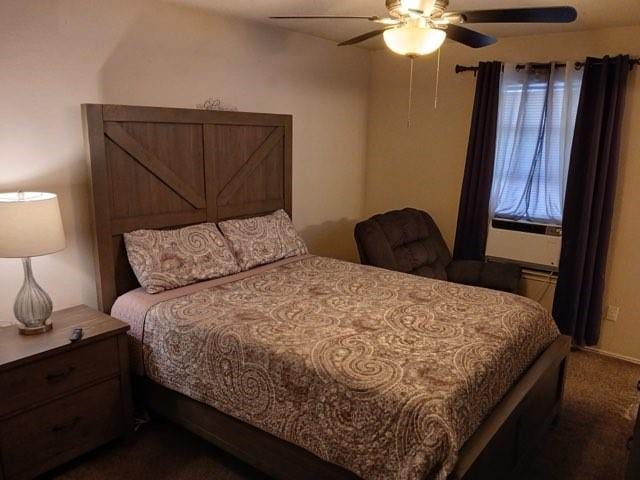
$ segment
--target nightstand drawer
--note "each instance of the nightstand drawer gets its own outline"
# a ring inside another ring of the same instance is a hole
[[[104,340],[79,347],[69,351],[0,373],[0,389],[2,393],[0,400],[0,417],[19,409],[28,408],[48,399],[67,392],[88,383],[119,372],[118,344],[115,337]]]
[[[124,423],[121,398],[120,379],[115,378],[8,419],[0,423],[0,446],[5,467],[4,473],[7,480],[30,478],[54,466],[73,458],[114,438],[123,432],[126,427]]]

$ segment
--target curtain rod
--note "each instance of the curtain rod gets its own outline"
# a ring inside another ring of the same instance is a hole
[[[477,66],[466,66],[457,64],[455,67],[455,72],[456,74],[465,72],[470,71],[474,72],[474,76],[480,68]],[[535,68],[539,68],[541,69],[550,67],[551,63],[530,63]],[[630,70],[636,65],[640,65],[640,59],[630,59]],[[574,62],[574,67],[577,71],[585,66],[585,62]],[[527,64],[516,64],[516,70],[520,70],[526,68]],[[557,63],[555,67],[563,68],[567,65],[563,63]]]

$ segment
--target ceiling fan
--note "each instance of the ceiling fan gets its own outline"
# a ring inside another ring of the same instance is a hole
[[[380,25],[380,28],[339,43],[339,46],[353,45],[383,34],[386,45],[394,52],[411,57],[426,55],[438,50],[447,38],[473,48],[480,48],[496,43],[496,38],[460,26],[469,23],[569,23],[576,20],[578,12],[571,6],[483,10],[452,12],[447,11],[449,0],[385,0],[389,17],[367,16],[313,16],[309,15],[299,16],[272,16],[271,19],[351,19],[366,20]]]

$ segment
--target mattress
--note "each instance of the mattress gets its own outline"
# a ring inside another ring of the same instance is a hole
[[[414,480],[428,478],[445,478],[455,467],[459,450],[523,372],[560,335],[549,313],[533,300],[506,293],[439,281],[317,256],[306,256],[286,260],[240,274],[151,296],[137,289],[119,298],[111,314],[132,324],[132,340],[140,353],[145,375],[154,381],[299,446],[366,479]]]

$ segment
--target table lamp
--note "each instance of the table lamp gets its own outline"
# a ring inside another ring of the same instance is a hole
[[[64,249],[66,245],[57,195],[51,193],[33,192],[16,192],[12,193],[0,193],[0,258],[22,258],[25,278],[14,304],[14,315],[20,323],[19,329],[21,334],[30,335],[47,332],[53,327],[48,320],[52,312],[52,300],[34,279],[31,266],[31,257],[50,254]]]

